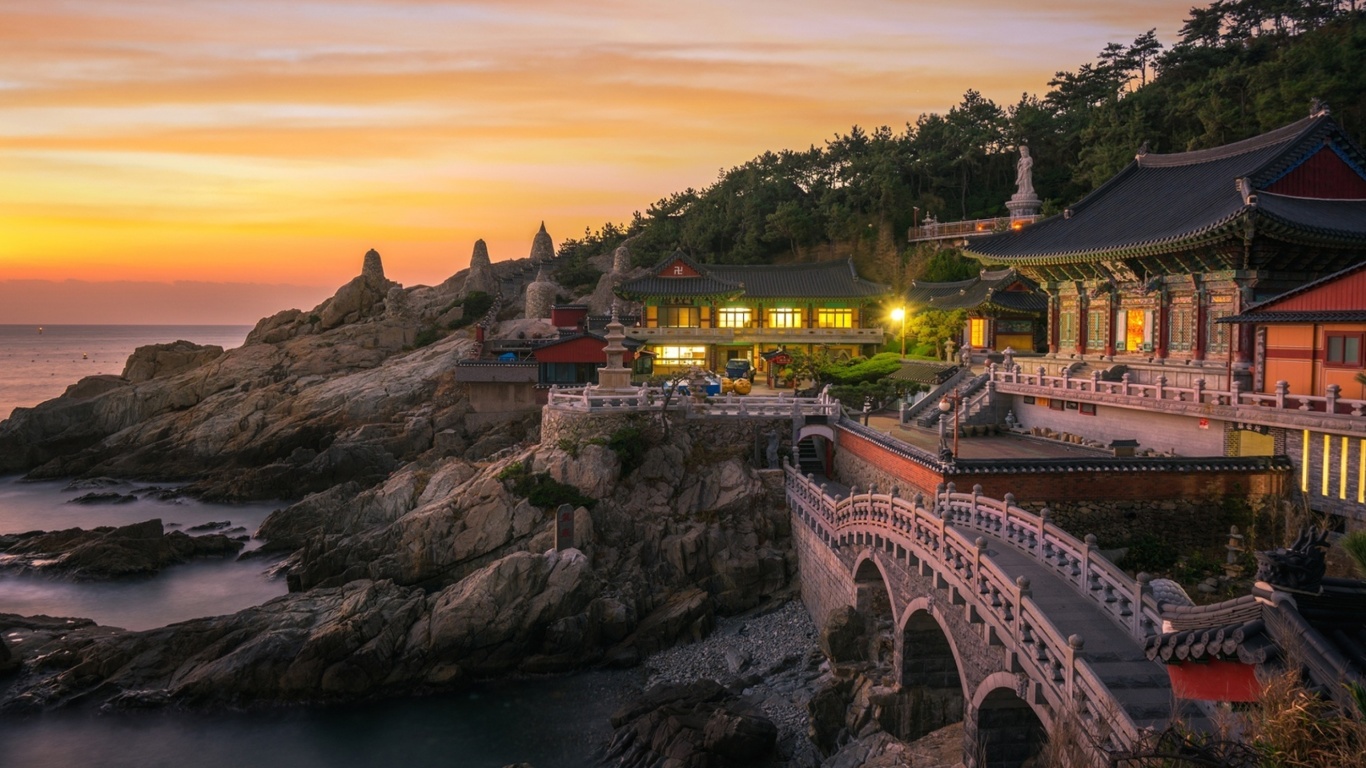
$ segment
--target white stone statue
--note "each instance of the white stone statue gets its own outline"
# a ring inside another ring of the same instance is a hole
[[[1036,197],[1032,181],[1032,170],[1033,162],[1027,145],[1020,145],[1020,155],[1017,165],[1017,176],[1016,180],[1017,190],[1015,197],[1021,199]]]

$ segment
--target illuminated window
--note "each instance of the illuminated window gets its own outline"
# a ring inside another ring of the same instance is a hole
[[[752,312],[750,308],[746,307],[723,307],[718,310],[718,327],[725,328],[745,328],[749,326],[751,319]]]
[[[772,328],[798,328],[802,327],[802,314],[800,309],[792,308],[776,308],[768,310],[767,327]]]
[[[684,367],[694,365],[704,365],[706,357],[706,346],[661,346],[655,348],[655,354],[654,366],[667,368]]]
[[[1326,336],[1327,364],[1332,366],[1351,367],[1362,367],[1362,349],[1363,333],[1336,333],[1328,332]]]
[[[853,328],[853,309],[817,309],[817,319],[818,327],[823,328]]]
[[[660,306],[659,311],[659,327],[686,327],[693,328],[700,327],[700,315],[698,307],[686,306]]]
[[[969,342],[972,347],[979,348],[984,348],[986,345],[986,320],[983,318],[971,318],[969,321]]]

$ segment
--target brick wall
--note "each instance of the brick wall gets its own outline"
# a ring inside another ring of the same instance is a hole
[[[848,568],[832,550],[827,547],[806,524],[794,516],[791,521],[793,547],[797,555],[801,597],[804,605],[818,629],[823,626],[828,615],[835,609],[853,604],[854,594],[853,579]]]

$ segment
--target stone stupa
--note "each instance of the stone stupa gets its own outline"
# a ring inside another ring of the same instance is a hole
[[[525,311],[525,317],[529,319],[548,319],[551,315],[551,310],[558,292],[558,286],[548,277],[547,268],[542,265],[534,282],[530,283],[526,288]]]
[[[554,260],[555,252],[553,241],[542,222],[539,230],[534,237],[529,258],[533,264],[542,264]]]
[[[494,275],[488,250],[484,240],[480,239],[475,242],[470,262],[469,272],[465,284],[466,293],[479,291],[492,295],[497,293],[497,279]]]
[[[607,343],[604,349],[606,364],[598,369],[598,383],[595,388],[596,392],[604,394],[617,393],[625,393],[634,391],[631,385],[631,369],[625,366],[624,356],[627,351],[623,343],[626,337],[623,324],[619,321],[617,307],[614,303],[612,309],[611,318],[606,327],[605,336]]]

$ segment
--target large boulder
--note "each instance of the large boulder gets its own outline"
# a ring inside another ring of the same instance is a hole
[[[866,661],[868,653],[867,623],[865,617],[856,609],[850,606],[845,606],[831,611],[820,631],[820,648],[832,663],[840,663]]]
[[[191,536],[179,531],[166,533],[160,519],[116,527],[102,527],[87,531],[76,528],[52,532],[36,532],[0,537],[0,551],[10,556],[6,566],[61,573],[77,579],[88,580],[151,575],[170,565],[184,562],[197,557],[235,555],[244,545],[222,534]]]
[[[159,377],[169,376],[199,367],[216,359],[224,354],[223,347],[215,345],[201,345],[182,340],[169,343],[149,345],[138,347],[127,360],[122,376],[129,381],[135,383],[146,381]]]

